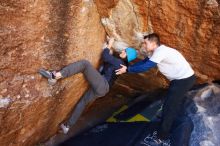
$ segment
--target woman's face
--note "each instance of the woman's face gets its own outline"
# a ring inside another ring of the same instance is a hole
[[[124,59],[128,56],[127,55],[125,50],[122,50],[120,54],[119,53],[120,58]]]

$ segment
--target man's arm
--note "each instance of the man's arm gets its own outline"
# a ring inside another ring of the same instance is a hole
[[[123,65],[121,65],[121,68],[117,70],[116,69],[116,74],[119,75],[127,72],[132,73],[139,73],[144,72],[156,66],[158,64],[152,61],[149,60],[144,63],[136,66],[131,66],[127,67]]]
[[[130,66],[133,66],[131,67],[141,65],[145,63],[145,62],[149,60],[149,58],[147,56],[145,59],[137,62]]]
[[[132,73],[138,73],[145,72],[154,67],[158,64],[152,61],[149,60],[145,62],[145,63],[134,66],[130,66],[127,68],[127,72]]]

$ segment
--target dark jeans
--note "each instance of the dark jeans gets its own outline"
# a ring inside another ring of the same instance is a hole
[[[189,146],[189,145],[191,134],[193,130],[194,126],[192,121],[191,118],[185,115],[184,116],[178,117],[175,121],[172,127],[171,133],[172,133],[170,137],[171,142],[171,146]]]
[[[86,79],[89,83],[90,84],[90,88],[87,90],[78,102],[73,111],[67,123],[67,124],[71,126],[75,124],[75,123],[78,119],[82,113],[85,108],[87,104],[93,101],[99,97],[102,97],[106,95],[109,91],[109,85],[106,79],[93,67],[89,61],[85,60],[80,60],[82,61],[75,62],[65,67],[60,71],[63,77],[68,77],[78,73],[83,73]]]
[[[166,96],[162,111],[162,119],[161,124],[159,130],[159,137],[162,139],[166,139],[169,135],[172,125],[179,115],[184,104],[186,97],[185,95],[189,89],[191,89],[195,82],[195,77],[194,75],[190,77],[185,79],[175,80],[171,81],[170,86],[168,90],[168,92]]]

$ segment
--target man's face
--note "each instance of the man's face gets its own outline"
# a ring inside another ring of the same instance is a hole
[[[143,45],[143,49],[144,47],[146,51],[149,52],[153,51],[156,47],[155,44],[155,42],[152,42],[147,39],[144,39]]]

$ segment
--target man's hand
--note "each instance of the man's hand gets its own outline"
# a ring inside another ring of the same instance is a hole
[[[116,72],[116,76],[117,75],[123,74],[127,72],[127,66],[120,64],[121,68],[115,71]]]

